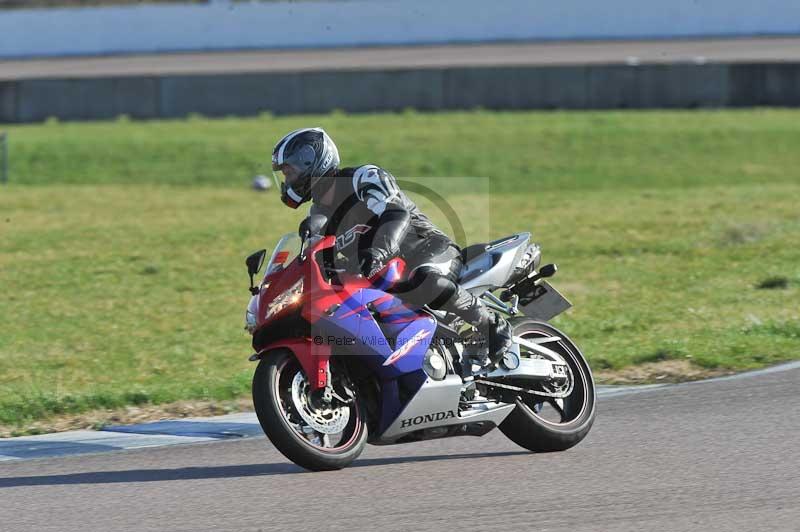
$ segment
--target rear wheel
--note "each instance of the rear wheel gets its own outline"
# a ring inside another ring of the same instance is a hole
[[[542,452],[563,451],[579,443],[588,433],[594,421],[596,400],[594,383],[591,371],[579,348],[563,333],[549,324],[526,318],[511,321],[514,335],[529,340],[553,339],[541,345],[561,355],[568,367],[567,380],[555,382],[545,382],[533,389],[542,395],[520,393],[516,399],[516,408],[499,426],[500,430],[515,443],[531,451]],[[520,345],[521,356],[540,357],[537,353]],[[531,389],[530,385],[520,382],[518,386]]]
[[[367,428],[364,410],[360,407],[355,391],[344,370],[331,363],[331,379],[334,384],[334,396],[325,398],[323,390],[311,391],[307,378],[299,363],[291,351],[281,349],[267,354],[260,362],[254,376],[252,390],[256,413],[263,430],[270,440],[281,453],[297,465],[313,471],[334,470],[347,466],[361,454],[367,441]]]

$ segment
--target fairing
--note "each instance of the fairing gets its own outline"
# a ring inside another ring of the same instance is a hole
[[[401,277],[404,265],[401,259],[394,259],[373,279],[367,280],[360,276],[344,274],[340,275],[341,285],[329,283],[322,275],[316,257],[321,251],[334,245],[334,237],[324,237],[313,244],[303,261],[299,256],[286,265],[268,270],[260,291],[254,347],[261,355],[278,348],[291,349],[308,376],[315,376],[309,381],[313,391],[329,385],[329,359],[334,352],[358,357],[379,380],[382,397],[380,431],[384,430],[401,413],[400,388],[413,395],[425,382],[427,377],[422,369],[424,358],[434,336],[437,324],[430,315],[406,305],[399,299],[385,291]],[[259,331],[291,313],[298,313],[307,325],[307,334],[302,337],[281,338],[262,345],[258,345]],[[304,287],[302,298],[294,306],[286,308],[267,319],[266,314],[269,303],[302,278]]]
[[[463,381],[451,371],[444,380],[431,380],[423,370],[423,363],[436,333],[437,323],[431,313],[407,305],[387,291],[403,276],[404,262],[395,258],[372,279],[340,272],[336,284],[323,277],[317,255],[335,245],[335,236],[325,236],[311,240],[306,251],[290,260],[291,252],[284,253],[292,242],[291,238],[282,239],[272,258],[258,295],[257,316],[253,345],[260,356],[268,356],[271,350],[282,348],[292,350],[308,377],[313,391],[330,386],[330,358],[333,354],[356,357],[376,378],[380,392],[380,416],[377,433],[372,436],[374,443],[396,443],[411,433],[431,428],[449,426],[454,430],[467,425],[482,427],[498,425],[513,409],[514,405],[491,403],[476,405],[462,412],[458,408]],[[482,260],[490,259],[487,272],[478,267],[466,273],[476,288],[501,282],[510,273],[518,255],[524,251],[530,235],[524,233],[490,244]],[[303,292],[296,302],[266,318],[270,302],[303,279]],[[295,327],[287,327],[286,322],[303,326],[299,335]]]

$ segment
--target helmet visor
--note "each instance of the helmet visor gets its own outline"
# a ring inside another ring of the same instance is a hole
[[[273,164],[273,169],[272,173],[276,186],[281,192],[281,198],[284,203],[293,208],[297,208],[301,204],[307,201],[309,193],[309,183],[307,178],[300,177],[300,171],[295,166],[286,163],[281,165]]]
[[[283,148],[273,155],[273,176],[282,193],[281,197],[285,204],[295,208],[310,198],[312,179],[316,174],[316,152],[311,145],[305,144],[285,156]]]

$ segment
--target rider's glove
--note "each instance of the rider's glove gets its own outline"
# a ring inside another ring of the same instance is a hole
[[[376,248],[367,248],[359,252],[359,263],[361,273],[367,278],[371,278],[384,267],[385,255],[382,251]]]

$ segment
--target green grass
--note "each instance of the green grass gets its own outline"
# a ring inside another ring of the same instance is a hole
[[[504,113],[482,112],[351,115],[340,114],[301,117],[207,120],[199,118],[181,121],[136,122],[56,123],[8,127],[12,155],[10,169],[11,181],[26,184],[78,183],[84,184],[135,183],[243,186],[257,173],[269,173],[269,158],[272,144],[289,130],[310,125],[323,125],[337,140],[345,164],[377,162],[399,176],[490,176],[495,192],[515,192],[521,187],[528,190],[634,187],[667,187],[800,182],[800,115],[795,111],[771,110],[688,112],[552,112]]]
[[[706,367],[744,369],[799,357],[800,327],[800,111],[729,111],[686,113],[474,113],[349,116],[341,115],[272,119],[131,123],[53,124],[11,127],[12,185],[0,191],[0,424],[21,424],[65,412],[188,399],[229,399],[248,392],[253,365],[247,361],[250,337],[242,330],[247,281],[242,258],[252,250],[272,245],[278,235],[293,230],[304,213],[281,208],[275,193],[255,193],[246,189],[253,174],[262,171],[272,141],[287,129],[310,123],[324,125],[338,140],[346,162],[374,160],[400,175],[490,175],[492,192],[488,199],[473,188],[454,194],[454,187],[435,187],[460,214],[470,241],[529,229],[544,249],[544,259],[560,264],[554,283],[576,306],[555,321],[583,347],[594,367],[612,369],[645,362],[686,358]],[[439,211],[421,199],[422,208],[440,219]]]

